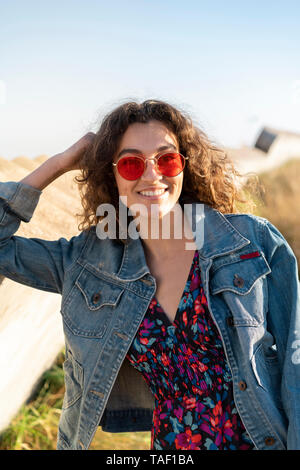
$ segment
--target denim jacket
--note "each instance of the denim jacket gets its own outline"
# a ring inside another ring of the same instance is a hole
[[[129,238],[125,245],[109,238],[101,241],[94,226],[67,241],[64,237],[53,241],[15,236],[21,222],[30,221],[42,191],[20,182],[0,182],[0,274],[22,284],[46,291],[62,294],[61,311],[65,338],[66,358],[64,365],[65,379],[65,392],[58,434],[57,449],[88,449],[98,426],[110,432],[151,430],[154,399],[141,374],[129,364],[126,355],[156,290],[155,278],[151,274],[147,265],[141,240]],[[223,214],[204,204],[202,218],[195,218],[196,236],[201,232],[204,243],[197,245],[202,282],[210,313],[219,331],[232,375],[234,396],[237,409],[247,431],[258,450],[300,449],[300,320],[298,268],[296,258],[284,237],[267,219],[248,214]]]

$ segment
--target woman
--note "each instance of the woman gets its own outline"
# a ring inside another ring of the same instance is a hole
[[[114,432],[151,430],[151,449],[239,450],[262,449],[300,449],[299,370],[300,318],[297,261],[289,245],[277,229],[267,220],[250,214],[238,213],[237,173],[230,161],[183,113],[164,102],[149,100],[141,104],[130,102],[120,106],[107,116],[96,134],[89,133],[66,151],[49,159],[20,182],[0,183],[1,225],[0,271],[4,276],[36,288],[62,294],[61,310],[66,344],[65,378],[66,388],[58,436],[57,449],[88,449],[99,423],[104,430]],[[51,241],[13,236],[22,221],[29,222],[43,189],[62,173],[75,169],[82,169],[82,177],[76,179],[81,188],[83,219],[79,236]],[[112,209],[116,224],[104,215]]]

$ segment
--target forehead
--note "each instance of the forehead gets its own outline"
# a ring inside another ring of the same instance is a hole
[[[176,136],[161,122],[152,120],[147,123],[134,123],[130,125],[122,137],[119,147],[119,151],[125,148],[134,148],[142,151],[143,152],[150,152],[154,151],[161,146],[171,144],[177,148],[178,144]]]

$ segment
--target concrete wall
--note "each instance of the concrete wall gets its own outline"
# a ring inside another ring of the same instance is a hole
[[[0,372],[1,376],[0,387],[0,431],[7,427],[19,409],[31,394],[36,384],[45,370],[51,367],[56,357],[63,347],[63,337],[60,313],[60,304],[61,296],[57,294],[50,294],[21,285],[5,278],[0,287],[1,304],[0,317]]]

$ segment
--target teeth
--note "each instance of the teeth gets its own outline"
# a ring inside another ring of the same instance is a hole
[[[140,193],[145,196],[155,196],[163,194],[165,191],[163,188],[162,190],[150,191],[141,191]]]

